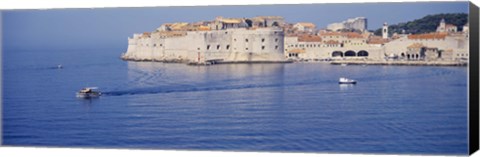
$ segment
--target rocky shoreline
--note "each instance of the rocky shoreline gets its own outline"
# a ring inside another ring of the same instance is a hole
[[[406,66],[468,66],[468,61],[407,61],[401,60],[403,61],[394,60],[386,61],[364,60],[336,60],[332,61],[320,61],[328,63],[335,65],[383,65]],[[203,66],[219,64],[257,64],[262,63],[260,64],[277,63],[285,63],[304,62],[302,61],[285,60],[283,61],[219,61],[197,62],[193,62],[189,60],[183,59],[165,59],[161,60],[157,59],[140,59],[130,58],[122,56],[121,59],[125,61],[146,62],[151,62],[174,63],[181,63],[189,65],[198,66]]]

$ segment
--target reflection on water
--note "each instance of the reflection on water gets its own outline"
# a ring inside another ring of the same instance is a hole
[[[353,84],[339,84],[340,90],[343,91],[349,90],[354,88],[355,85]]]
[[[467,106],[466,67],[353,66],[342,66],[318,63],[270,64],[231,64],[207,66],[189,66],[182,64],[170,64],[146,62],[125,62],[118,59],[118,54],[93,52],[89,55],[73,53],[71,54],[58,53],[54,56],[42,56],[41,65],[33,64],[37,53],[7,53],[5,61],[8,65],[4,71],[3,124],[3,143],[9,145],[95,147],[173,149],[272,151],[282,151],[362,153],[456,154],[465,154],[467,150]],[[105,95],[97,99],[78,100],[74,93],[89,84],[99,86]],[[362,80],[358,85],[338,85],[338,78],[342,76]],[[62,63],[66,67],[61,70],[34,69],[30,67],[49,67],[53,63]],[[68,59],[74,54],[74,60]]]

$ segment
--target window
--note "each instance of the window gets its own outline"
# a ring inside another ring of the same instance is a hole
[[[207,45],[207,50],[211,49],[210,48],[210,45]]]
[[[160,48],[162,45],[163,44],[160,44]]]
[[[260,40],[263,42],[266,40],[263,38]]]
[[[236,41],[236,38],[234,38],[234,41]]]
[[[278,45],[277,46],[276,44],[275,49],[278,49]]]
[[[230,47],[230,45],[227,45],[226,48],[228,51]]]
[[[278,38],[275,38],[275,42],[278,42]]]
[[[152,45],[155,47],[156,47],[156,44]]]
[[[220,48],[220,45],[217,45],[217,50],[221,49]]]
[[[245,42],[248,42],[248,39],[245,39]]]
[[[200,50],[200,48],[197,48],[197,50]]]
[[[248,50],[248,48],[245,48],[245,50]]]
[[[262,46],[261,49],[264,50],[265,48],[265,46]]]
[[[228,32],[225,32],[225,34],[228,34]]]

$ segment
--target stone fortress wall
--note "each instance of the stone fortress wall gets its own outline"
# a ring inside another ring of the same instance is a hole
[[[383,61],[387,60],[416,61],[465,61],[468,57],[468,25],[464,26],[464,32],[457,32],[456,27],[446,24],[444,20],[441,21],[436,32],[421,34],[394,34],[391,38],[388,34],[388,25],[384,24],[383,36],[375,36],[370,32],[362,31],[363,27],[357,32],[350,32],[323,30],[315,31],[315,24],[306,22],[291,24],[286,23],[282,17],[276,16],[260,16],[248,19],[244,18],[228,18],[218,17],[213,21],[190,23],[170,23],[164,24],[152,32],[137,34],[128,39],[129,45],[126,53],[121,57],[126,60],[148,61],[202,63],[221,62],[227,63],[242,62],[280,62],[320,60],[328,61],[343,60]],[[364,17],[349,21],[360,21],[361,26],[367,26],[367,21]]]
[[[223,62],[286,62],[283,53],[284,33],[280,27],[274,27],[275,22],[265,20],[262,27],[254,27],[250,26],[243,20],[236,19],[231,21],[216,21],[210,24],[207,30],[201,31],[168,31],[139,34],[135,34],[133,38],[129,38],[129,44],[127,52],[122,57],[123,59],[130,60],[144,61],[149,60],[154,61],[177,62],[195,62],[202,63],[210,61]]]

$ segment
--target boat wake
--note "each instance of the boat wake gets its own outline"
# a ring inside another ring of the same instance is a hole
[[[281,82],[277,83],[263,84],[253,84],[231,85],[226,86],[224,85],[219,86],[211,85],[205,85],[201,86],[191,85],[185,85],[165,86],[161,86],[141,88],[135,88],[126,90],[110,91],[101,93],[106,96],[116,96],[131,95],[152,94],[171,93],[194,92],[214,91],[231,90],[251,89],[266,88],[288,87],[293,86],[298,86],[315,84],[324,83],[329,83],[324,81],[325,82],[299,82],[287,84]],[[333,81],[329,82],[332,83]]]

